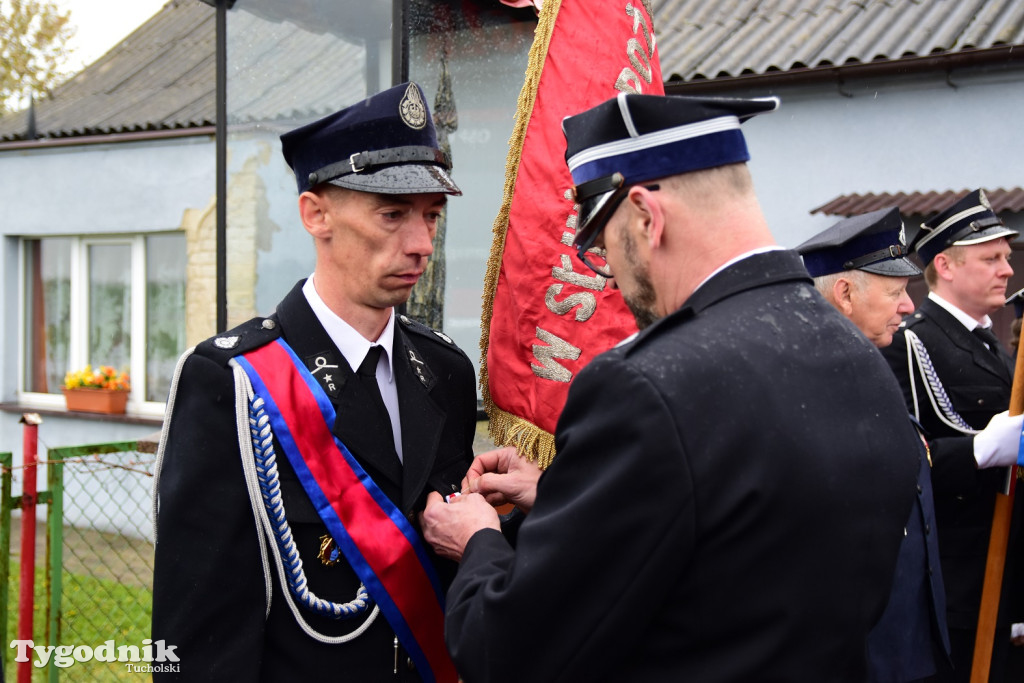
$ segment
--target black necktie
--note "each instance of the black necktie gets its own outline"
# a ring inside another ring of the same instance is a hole
[[[377,345],[371,347],[357,370],[357,377],[374,401],[377,406],[382,410],[385,416],[389,414],[388,413],[382,398],[376,376],[376,370],[382,350],[382,346]]]
[[[1000,343],[990,328],[976,327],[973,331],[974,334],[984,342],[992,353],[998,356],[1000,353],[1001,348]]]
[[[370,396],[377,409],[379,419],[382,420],[383,429],[382,433],[387,435],[386,441],[394,450],[394,434],[390,414],[382,397],[376,375],[378,362],[383,350],[382,346],[371,346],[369,351],[357,370],[356,377],[364,387],[365,395]]]

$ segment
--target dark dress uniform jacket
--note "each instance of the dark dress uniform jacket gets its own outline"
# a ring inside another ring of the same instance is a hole
[[[576,376],[556,431],[557,457],[539,481],[535,506],[521,526],[515,550],[495,531],[483,530],[471,537],[448,598],[446,630],[449,648],[466,683],[521,682],[789,681],[865,681],[867,674],[864,639],[886,605],[897,554],[915,492],[917,440],[893,377],[878,352],[815,291],[796,253],[775,251],[747,257],[710,278],[678,311],[643,331],[636,339],[599,356]]]
[[[914,372],[921,422],[932,445],[933,468],[932,474],[942,568],[946,589],[950,629],[976,629],[995,498],[1005,482],[1006,468],[978,469],[973,453],[973,440],[943,423],[937,416],[926,396],[919,372]],[[912,330],[922,341],[955,411],[974,429],[983,429],[992,416],[1008,408],[1012,379],[1011,361],[1003,350],[998,357],[951,314],[932,300],[926,298],[917,311],[905,319],[903,328],[883,352],[900,384],[909,410],[914,413],[914,400],[908,371],[906,330]]]
[[[235,391],[228,358],[282,336],[311,370],[319,356],[338,366],[342,385],[331,399],[338,415],[333,431],[388,497],[412,520],[430,491],[457,488],[470,463],[476,415],[475,375],[469,359],[457,347],[420,324],[396,319],[393,364],[399,400],[405,466],[398,461],[391,428],[355,380],[351,370],[308,305],[299,283],[279,306],[271,325],[258,318],[222,336],[239,338],[236,348],[222,351],[211,341],[203,342],[185,362],[178,383],[160,477],[153,612],[153,638],[176,646],[181,668],[175,680],[242,681],[419,681],[404,651],[395,652],[394,633],[382,614],[363,635],[346,644],[322,644],[302,631],[285,601],[276,569],[271,568],[273,592],[268,616],[263,563],[274,559],[260,556],[254,519],[244,481],[235,420]],[[343,558],[335,567],[319,561],[320,537],[327,533],[275,437],[284,505],[312,592],[324,599],[346,602],[355,598],[359,580]],[[328,636],[349,633],[364,620],[335,622],[303,611],[306,620]],[[445,587],[451,581],[456,565],[431,555]]]
[[[936,672],[936,658],[949,658],[950,644],[946,620],[946,599],[941,565],[931,477],[931,466],[924,442],[919,447],[919,467],[916,489],[917,497],[906,525],[904,538],[901,545],[889,600],[882,617],[869,634],[868,641],[869,679],[872,683],[905,683],[922,679]]]

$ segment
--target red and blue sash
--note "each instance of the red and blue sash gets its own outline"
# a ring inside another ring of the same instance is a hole
[[[453,682],[458,678],[444,643],[444,597],[440,582],[416,531],[397,507],[382,492],[348,450],[331,432],[337,414],[324,391],[285,341],[280,339],[236,358],[249,377],[256,395],[264,400],[273,432],[327,529],[408,652],[424,681]]]

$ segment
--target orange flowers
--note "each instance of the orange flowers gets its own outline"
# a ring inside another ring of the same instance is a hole
[[[96,388],[120,391],[129,391],[131,387],[128,372],[120,372],[114,368],[106,365],[93,369],[91,365],[86,365],[83,369],[65,374],[64,385],[66,389],[85,388]]]

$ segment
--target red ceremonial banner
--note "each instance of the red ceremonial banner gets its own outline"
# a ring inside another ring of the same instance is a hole
[[[578,260],[572,248],[578,207],[573,203],[571,177],[564,159],[566,144],[561,128],[562,120],[615,96],[618,92],[664,94],[649,0],[544,0],[523,88],[517,105],[516,126],[510,141],[503,206],[494,224],[494,237],[483,294],[481,385],[492,438],[499,444],[514,446],[545,468],[554,456],[553,433],[572,378],[592,359],[637,330],[620,294]]]

